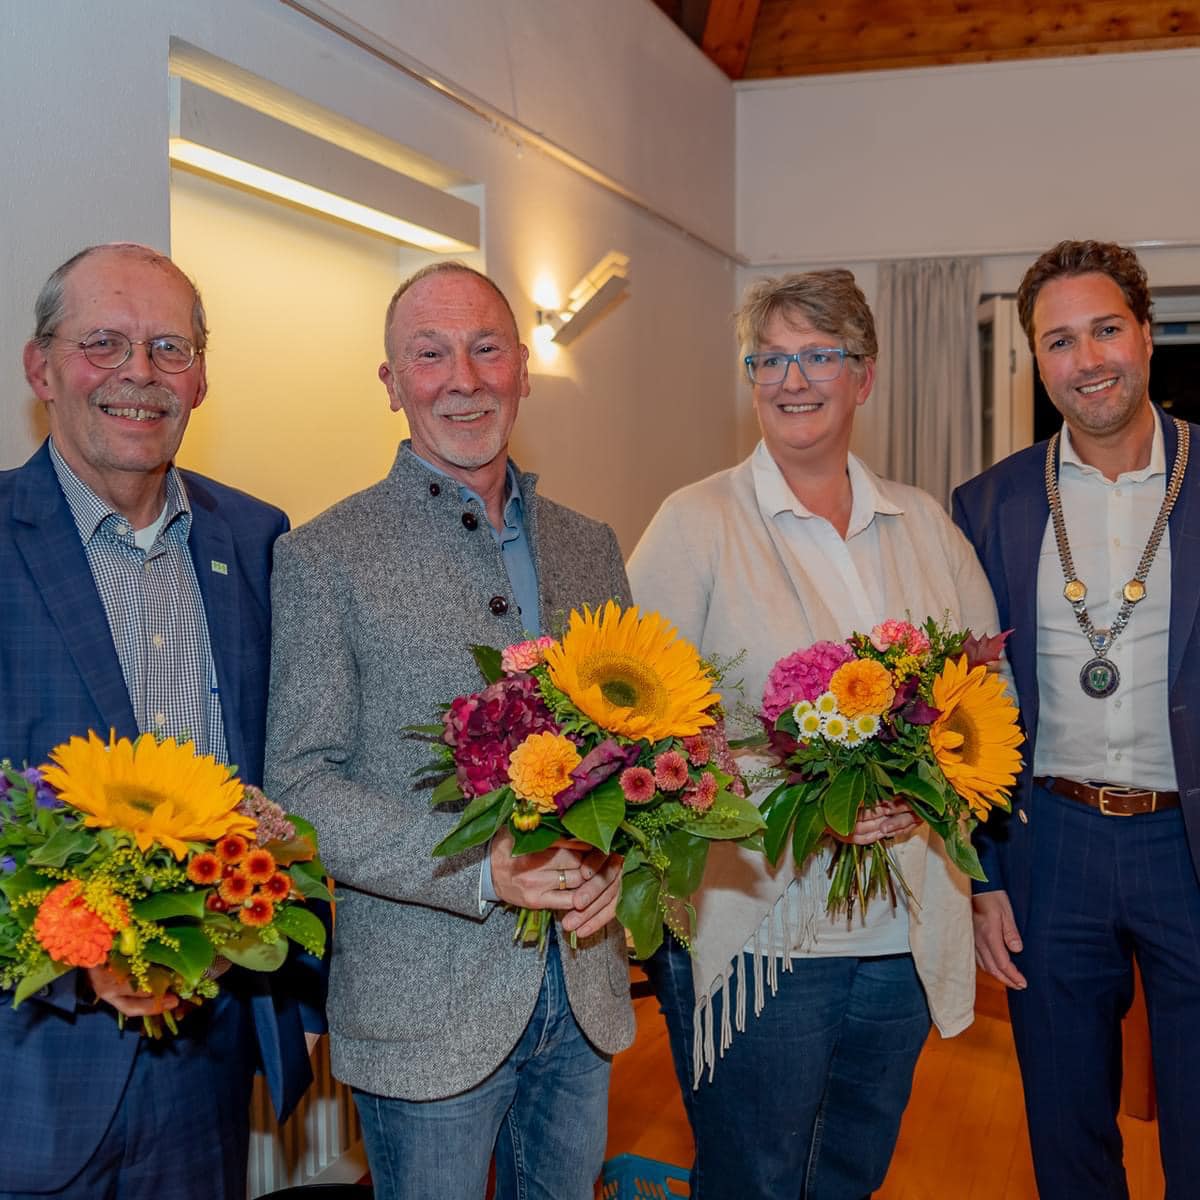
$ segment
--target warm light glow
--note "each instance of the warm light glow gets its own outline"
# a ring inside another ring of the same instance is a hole
[[[460,253],[474,249],[467,244],[391,215],[181,138],[171,138],[169,154],[172,161],[241,184],[245,187],[290,201],[301,206],[380,233],[405,243],[418,246],[436,253]]]
[[[543,273],[535,280],[531,294],[536,307],[543,310],[559,310],[562,306],[562,299],[560,290],[552,277],[549,273]]]
[[[535,327],[533,334],[533,348],[538,357],[543,364],[553,363],[558,357],[561,351],[559,346],[554,341],[554,330],[549,324],[542,324]]]

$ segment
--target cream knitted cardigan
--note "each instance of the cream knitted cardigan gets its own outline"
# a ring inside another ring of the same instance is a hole
[[[811,577],[780,531],[778,522],[800,520],[791,513],[771,515],[759,504],[752,456],[739,465],[669,495],[647,529],[627,566],[636,603],[666,615],[705,655],[746,655],[738,667],[748,703],[757,707],[768,672],[780,657],[820,639],[841,640],[850,633],[827,579]],[[743,948],[753,940],[754,1014],[762,1012],[766,988],[776,991],[778,968],[793,969],[788,950],[811,947],[824,902],[825,880],[815,861],[800,876],[787,854],[773,870],[761,854],[714,842],[700,892],[694,898],[698,921],[692,956],[696,1004],[693,1076],[697,1085],[706,1066],[711,1077],[717,1055],[711,1001],[719,991],[724,997],[719,1053],[745,1028],[747,989]],[[878,478],[851,455],[851,485],[873,491],[874,519],[858,536],[872,538],[888,615],[918,620],[948,612],[952,624],[991,634],[998,630],[994,598],[973,550],[932,497],[920,490]],[[947,860],[940,842],[923,827],[894,846],[895,856],[915,899],[909,911],[909,942],[934,1022],[944,1037],[963,1031],[973,1018],[975,972],[968,882]],[[729,1005],[730,977],[735,977],[735,1004]]]

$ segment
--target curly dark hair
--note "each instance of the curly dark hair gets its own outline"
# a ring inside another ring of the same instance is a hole
[[[1152,302],[1146,272],[1133,251],[1118,244],[1091,240],[1076,241],[1064,240],[1042,254],[1026,271],[1017,293],[1018,315],[1032,351],[1034,347],[1033,309],[1040,290],[1048,282],[1056,278],[1095,273],[1107,275],[1120,288],[1131,311],[1140,325],[1152,320]]]

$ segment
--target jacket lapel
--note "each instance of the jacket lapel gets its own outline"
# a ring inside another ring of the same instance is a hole
[[[220,692],[227,750],[231,764],[242,765],[246,761],[241,722],[241,622],[238,589],[238,569],[232,531],[195,487],[189,487],[188,496],[193,511],[189,545],[205,611],[211,648]]]
[[[45,444],[23,471],[16,487],[13,506],[16,545],[38,587],[52,619],[100,715],[102,727],[95,732],[105,737],[111,727],[124,736],[136,736],[138,729],[108,623],[78,531],[60,487]]]
[[[1179,673],[1185,652],[1192,638],[1200,595],[1200,564],[1196,551],[1200,549],[1200,483],[1197,479],[1197,467],[1192,457],[1200,452],[1196,437],[1197,429],[1193,425],[1188,467],[1182,483],[1180,494],[1169,520],[1171,547],[1171,591],[1168,672],[1168,688],[1173,688]],[[1168,476],[1173,468],[1177,451],[1178,437],[1174,422],[1162,415]]]

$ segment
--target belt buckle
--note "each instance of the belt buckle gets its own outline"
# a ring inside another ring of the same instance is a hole
[[[1126,788],[1105,784],[1098,789],[1098,809],[1104,816],[1131,817],[1138,814],[1131,812],[1120,812],[1109,808],[1107,802],[1107,794],[1111,793],[1127,799],[1138,793],[1135,789]],[[1139,794],[1150,796],[1150,806],[1148,812],[1156,811],[1157,791],[1143,792]]]

